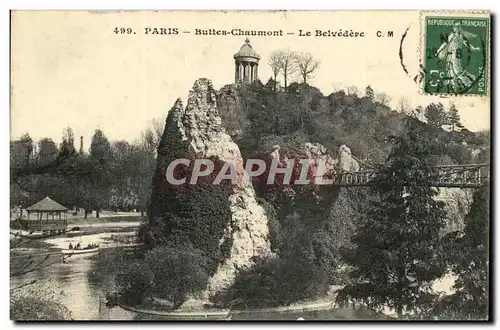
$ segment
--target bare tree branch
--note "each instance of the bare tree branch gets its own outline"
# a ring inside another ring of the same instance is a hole
[[[30,285],[37,283],[39,281],[38,279],[34,279],[34,280],[29,281],[22,284],[16,287],[12,288],[10,288],[10,293],[11,293],[18,290]]]
[[[347,87],[347,94],[350,95],[357,95],[359,91],[357,87],[354,85],[350,85],[352,86]]]
[[[268,64],[269,64],[273,73],[274,79],[275,83],[281,70],[281,59],[282,53],[280,52],[273,52],[269,58]]]
[[[288,78],[297,70],[297,66],[295,60],[295,54],[293,51],[289,50],[283,50],[278,52],[279,54],[279,66],[284,78],[284,87],[286,91],[288,84]]]
[[[380,93],[376,95],[376,101],[382,105],[387,106],[388,106],[390,101],[391,101],[391,97],[385,93]]]
[[[307,79],[312,78],[314,73],[319,66],[320,65],[320,61],[315,60],[311,54],[306,52],[304,52],[295,55],[295,60],[296,64],[304,83],[307,84]]]

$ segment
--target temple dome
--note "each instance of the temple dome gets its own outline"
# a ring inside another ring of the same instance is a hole
[[[236,60],[236,58],[245,57],[249,57],[257,59],[260,59],[260,57],[253,49],[248,38],[245,40],[245,44],[243,44],[239,51],[233,56]]]

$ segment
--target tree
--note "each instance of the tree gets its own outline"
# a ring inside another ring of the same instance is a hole
[[[389,106],[390,100],[391,102],[391,98],[388,94],[384,93],[380,93],[376,95],[376,101],[382,105],[385,106]]]
[[[303,52],[303,53],[296,54],[295,57],[296,65],[303,80],[304,84],[307,84],[307,79],[312,78],[314,72],[316,71],[320,64],[320,61],[315,60],[311,54],[307,52]]]
[[[26,160],[25,165],[29,164],[30,160],[30,159],[33,155],[34,148],[33,144],[33,140],[31,138],[28,133],[24,133],[19,140],[23,146],[25,150],[25,154]]]
[[[100,129],[96,129],[94,134],[92,138],[90,149],[90,157],[99,163],[104,164],[109,163],[111,159],[112,155],[111,146],[108,140],[104,134]]]
[[[133,147],[127,142],[122,140],[120,141],[115,141],[111,144],[112,158],[112,163],[109,165],[111,178],[110,179],[110,206],[116,210],[119,209],[121,210],[125,208],[130,209],[135,207],[134,199],[135,193],[132,183],[132,179],[137,173],[137,172],[133,165],[131,160],[132,151]]]
[[[377,309],[387,306],[396,310],[400,319],[407,313],[417,310],[422,301],[432,296],[431,285],[432,281],[442,276],[446,270],[446,260],[440,235],[445,223],[444,203],[436,200],[437,191],[431,184],[436,178],[431,160],[431,142],[424,133],[420,122],[410,117],[406,125],[406,132],[396,139],[396,145],[387,160],[387,164],[379,169],[372,183],[372,192],[375,197],[369,203],[364,213],[363,219],[352,240],[356,248],[345,252],[345,261],[356,268],[350,273],[355,282],[340,290],[337,300],[341,302],[351,301],[365,303],[368,307]]]
[[[64,205],[79,205],[81,187],[78,183],[85,177],[90,177],[91,167],[76,154],[70,144],[72,135],[68,127],[64,133],[61,148],[58,152],[56,145],[51,139],[46,138],[39,140],[36,152],[31,139],[26,133],[20,141],[11,141],[11,166],[10,170],[11,188],[11,202],[25,206],[50,194]]]
[[[42,138],[38,143],[38,164],[42,166],[47,165],[54,162],[56,159],[58,154],[58,150],[54,142],[49,138]]]
[[[92,207],[96,210],[96,218],[99,218],[100,210],[109,202],[110,182],[110,167],[112,160],[112,155],[111,146],[108,140],[104,134],[100,129],[97,128],[91,142],[89,160],[93,170],[89,178],[92,188],[92,193],[90,203]],[[85,212],[87,215],[87,208]]]
[[[72,129],[70,128],[72,127],[66,127],[63,131],[63,141],[66,141],[68,145],[73,146],[74,149],[74,134]]]
[[[398,102],[397,111],[403,114],[405,114],[410,115],[412,112],[410,105],[406,97],[401,97]]]
[[[448,123],[451,127],[451,130],[454,132],[456,128],[460,129],[464,128],[460,121],[460,117],[458,113],[458,110],[454,104],[451,104],[447,114],[447,119]]]
[[[274,82],[277,82],[277,78],[281,70],[281,62],[282,52],[273,52],[269,58],[269,60],[268,64],[270,65],[274,78]]]
[[[194,248],[189,244],[172,247],[168,246],[158,247],[149,251],[146,256],[144,262],[153,273],[154,277],[152,288],[152,292],[161,298],[168,299],[172,304],[173,309],[178,309],[189,296],[198,295],[205,287],[209,277],[207,271],[207,258],[202,251]]]
[[[138,207],[140,210],[142,216],[147,209],[148,209],[152,186],[152,179],[156,164],[154,153],[146,149],[140,147],[134,146],[130,155],[130,160],[133,171],[131,175],[132,185],[137,194],[138,200]]]
[[[340,83],[335,83],[333,84],[332,85],[332,91],[334,94],[338,92],[343,91],[342,88],[342,84]]]
[[[62,141],[60,145],[60,155],[58,156],[62,156],[64,157],[72,155],[76,153],[76,150],[74,144],[74,135],[73,131],[70,127],[66,127],[63,131],[63,136]]]
[[[347,88],[347,94],[350,95],[357,95],[358,93],[358,88],[356,86],[352,85],[348,87]]]
[[[150,121],[149,127],[146,128],[141,134],[140,143],[142,148],[144,148],[149,151],[155,154],[162,137],[165,123],[165,117],[154,118],[154,119]]]
[[[426,120],[429,125],[435,128],[441,128],[447,121],[446,115],[443,104],[441,103],[431,103],[426,107],[424,111],[424,115]]]
[[[374,91],[370,85],[368,85],[365,90],[365,97],[366,97],[371,100],[375,99],[374,98]]]
[[[455,251],[461,251],[455,255],[458,259],[456,264],[453,268],[453,271],[457,277],[454,287],[456,293],[449,298],[450,305],[446,306],[456,312],[457,319],[486,319],[488,315],[488,305],[489,299],[488,295],[489,279],[488,259],[489,247],[489,195],[488,186],[486,185],[474,192],[473,201],[470,211],[465,218],[465,225],[464,236],[457,239],[456,243],[453,247]]]
[[[287,90],[288,82],[289,77],[294,73],[296,72],[297,68],[295,60],[295,54],[293,51],[289,50],[278,51],[279,65],[279,67],[282,74],[283,74],[284,80],[284,86],[285,90]]]

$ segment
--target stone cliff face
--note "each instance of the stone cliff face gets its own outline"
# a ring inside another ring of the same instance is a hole
[[[278,245],[282,245],[281,255],[294,244],[294,238],[286,237],[292,233],[299,233],[311,236],[320,231],[329,228],[352,226],[353,219],[347,219],[354,211],[346,205],[346,196],[342,197],[340,215],[336,217],[332,210],[336,210],[341,192],[341,187],[328,184],[324,185],[318,184],[293,184],[293,179],[290,185],[266,185],[258,180],[254,180],[254,186],[259,196],[270,202],[277,212],[280,231],[285,234],[279,241]],[[324,146],[318,143],[305,142],[294,148],[293,152],[283,149],[278,145],[271,146],[267,154],[270,159],[277,159],[283,167],[287,160],[294,158],[296,165],[299,159],[302,164],[308,164],[310,178],[318,173],[321,162],[324,167],[325,179],[330,178],[329,174],[350,171],[359,169],[359,164],[350,154],[349,150],[346,146],[342,146],[338,153],[343,156],[339,159],[332,158]],[[343,233],[352,232],[352,228],[339,228]],[[292,178],[297,179],[300,174],[300,170],[294,172]],[[344,244],[348,237],[338,244]]]
[[[176,196],[167,196],[165,173],[167,166],[175,159],[192,157],[205,159],[214,158],[227,163],[235,164],[238,171],[242,169],[243,160],[239,148],[232,140],[222,125],[217,106],[216,95],[210,80],[203,78],[197,80],[189,94],[187,106],[184,110],[180,99],[176,102],[169,114],[161,143],[158,151],[157,170],[153,186],[152,205],[152,217],[162,215],[162,201]],[[218,292],[231,285],[239,269],[253,265],[253,257],[271,255],[268,226],[268,221],[264,210],[256,201],[254,190],[250,181],[239,180],[237,184],[231,185],[231,193],[227,202],[232,213],[230,223],[228,223],[223,236],[219,242],[219,246],[232,239],[229,255],[218,267],[215,273],[209,281],[207,291],[209,295]]]
[[[360,170],[360,166],[358,162],[352,157],[351,150],[345,145],[341,145],[338,152],[339,156],[339,168],[341,171],[348,172],[355,172]]]
[[[445,203],[445,209],[447,212],[447,218],[445,227],[442,233],[448,233],[456,231],[462,231],[465,227],[465,217],[469,211],[473,200],[472,192],[468,189],[446,188],[439,188],[439,194],[434,198]]]
[[[241,138],[245,124],[245,120],[243,116],[241,116],[242,109],[239,91],[235,85],[226,85],[219,90],[216,95],[218,108],[226,131],[235,141]]]
[[[339,196],[340,188],[330,185],[264,185],[258,187],[246,180],[239,180],[236,184],[229,185],[231,190],[226,205],[230,210],[230,218],[222,235],[214,238],[220,247],[229,245],[227,257],[219,263],[214,275],[210,278],[204,297],[208,298],[232,285],[239,270],[253,266],[256,258],[273,257],[268,226],[268,218],[262,206],[257,203],[255,189],[263,188],[261,192],[270,191],[277,199],[271,197],[265,193],[258,196],[285,206],[279,207],[282,219],[294,226],[288,219],[293,218],[293,223],[298,223],[312,215],[317,219],[326,219],[331,208]],[[161,142],[158,149],[157,168],[153,182],[150,216],[150,225],[169,220],[168,214],[175,206],[175,189],[170,189],[165,174],[168,165],[179,158],[216,159],[224,163],[235,164],[238,173],[242,173],[244,161],[238,145],[234,142],[224,126],[219,111],[218,102],[224,99],[220,91],[218,97],[209,79],[198,79],[189,94],[186,108],[178,98],[169,113]],[[339,160],[332,159],[323,145],[316,143],[302,143],[296,152],[288,154],[276,146],[261,158],[277,158],[284,162],[288,157],[307,159],[312,172],[316,171],[321,160],[326,166],[326,170],[334,172],[343,171],[351,171],[359,169],[359,164],[351,157],[349,149],[345,146],[341,147]],[[304,207],[308,208],[308,213],[304,213]],[[227,107],[235,106],[228,103]],[[316,226],[311,222],[312,229]],[[223,93],[229,94],[230,90]]]
[[[346,146],[342,145],[339,150],[339,159],[335,159],[331,157],[326,149],[322,144],[306,142],[302,144],[301,148],[291,155],[281,151],[281,147],[277,145],[272,146],[268,154],[269,159],[279,159],[282,167],[288,159],[294,157],[296,166],[300,159],[302,164],[308,164],[309,172],[312,178],[320,170],[324,175],[324,180],[329,179],[331,174],[346,172],[352,172],[360,170],[359,162],[352,157],[350,149]],[[328,200],[337,195],[340,188],[335,186],[317,184],[319,185],[309,185],[305,190],[312,190],[314,197],[321,200],[325,199]],[[295,185],[286,186],[286,191],[295,194],[294,190],[304,190],[302,185]],[[299,171],[296,171],[293,177],[297,178]],[[307,160],[305,163],[303,160]]]

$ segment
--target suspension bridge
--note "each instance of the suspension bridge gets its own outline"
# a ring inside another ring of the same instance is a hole
[[[438,187],[459,188],[480,188],[485,182],[489,181],[490,164],[465,164],[463,165],[448,165],[436,166],[434,167],[437,179],[432,185]],[[369,186],[371,181],[376,175],[376,171],[373,169],[366,169],[353,172],[346,172],[333,174],[333,184],[339,186],[347,187],[354,186]]]

